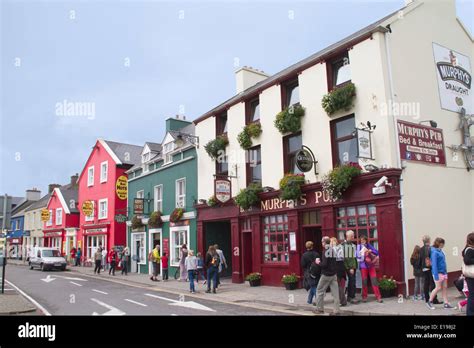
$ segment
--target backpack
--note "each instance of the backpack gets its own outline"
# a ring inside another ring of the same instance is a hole
[[[315,278],[319,277],[321,273],[321,269],[320,265],[316,264],[317,263],[313,261],[310,266],[309,272],[311,277],[314,278]]]
[[[218,267],[219,267],[220,261],[220,259],[218,255],[217,254],[213,256],[212,257],[211,262],[211,266]]]

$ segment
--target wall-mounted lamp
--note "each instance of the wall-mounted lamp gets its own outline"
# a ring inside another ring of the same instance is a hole
[[[431,127],[436,128],[437,128],[437,122],[433,120],[423,120],[425,121],[420,121],[419,124],[425,123],[429,123]]]

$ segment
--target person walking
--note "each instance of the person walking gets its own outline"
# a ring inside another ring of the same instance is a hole
[[[163,256],[161,257],[162,271],[163,272],[162,279],[164,281],[168,281],[169,276],[168,267],[169,267],[168,262],[168,257],[166,253],[163,253]]]
[[[189,250],[188,255],[185,260],[185,264],[186,270],[188,274],[188,278],[190,285],[190,291],[193,295],[195,292],[195,288],[194,279],[196,274],[197,266],[197,259],[195,255],[194,257],[194,253],[193,250]]]
[[[334,309],[333,314],[338,315],[340,311],[339,292],[336,273],[336,262],[335,251],[333,247],[331,247],[331,241],[329,237],[325,236],[322,240],[323,254],[321,260],[316,259],[316,263],[320,264],[321,270],[321,275],[316,291],[316,313],[324,313],[324,298],[329,285],[334,302]]]
[[[150,253],[149,255],[149,259],[152,263],[152,275],[149,280],[155,281],[159,281],[157,277],[159,273],[160,259],[161,259],[159,251],[159,244],[156,244],[154,248]]]
[[[80,266],[81,264],[82,251],[80,247],[79,247],[76,253],[75,266]]]
[[[441,290],[444,303],[443,307],[446,309],[450,309],[455,308],[450,305],[448,300],[447,293],[448,278],[447,269],[446,258],[444,253],[442,250],[445,244],[445,240],[442,238],[436,238],[431,249],[431,270],[433,278],[435,283],[435,287],[431,294],[428,302],[427,303],[428,308],[434,310],[435,308],[433,304],[433,301],[438,292]]]
[[[180,249],[179,256],[180,277],[179,281],[186,281],[186,277],[187,277],[185,265],[185,260],[188,254],[187,244],[183,244]]]
[[[100,247],[98,248],[97,248],[94,254],[95,266],[94,270],[94,274],[100,274],[101,269],[102,267],[101,262],[102,264],[102,251]]]
[[[474,316],[474,233],[469,233],[466,242],[466,246],[462,252],[463,260],[463,273],[467,287],[468,292],[467,301],[466,316]]]
[[[108,262],[110,266],[109,269],[109,276],[111,273],[114,277],[115,275],[115,271],[117,260],[117,254],[114,247],[112,247],[109,253],[108,258]]]
[[[71,264],[75,263],[76,255],[77,251],[75,247],[73,247],[70,252],[70,264],[73,265]]]
[[[346,303],[356,304],[360,302],[356,298],[356,272],[358,268],[358,264],[356,254],[357,246],[355,242],[355,236],[354,231],[350,230],[346,232],[346,238],[342,245],[344,256],[344,265],[346,273],[347,279],[347,296]]]
[[[347,301],[345,293],[346,281],[347,280],[346,276],[346,272],[344,260],[344,250],[342,244],[339,244],[337,238],[333,237],[330,240],[330,246],[334,249],[335,253],[336,261],[336,276],[338,285],[339,293],[339,301],[341,307],[347,306]]]
[[[198,252],[197,255],[197,274],[196,279],[197,277],[197,282],[199,285],[199,279],[200,275],[203,281],[204,281],[203,284],[206,284],[206,278],[204,268],[204,262],[202,258],[202,256],[200,252]]]
[[[311,268],[315,262],[316,259],[320,258],[319,253],[313,249],[314,245],[313,241],[307,241],[305,244],[306,250],[303,254],[301,258],[301,265],[303,272],[303,284],[304,288],[308,291],[307,303],[311,305],[313,303],[313,299],[316,295],[316,289],[320,274],[316,279],[316,275],[312,276],[311,272]],[[319,268],[319,265],[316,266]]]
[[[413,268],[413,273],[415,281],[413,299],[414,301],[424,299],[423,291],[424,287],[424,280],[422,268],[422,262],[420,254],[421,250],[420,246],[416,245],[411,255],[410,262]]]
[[[376,272],[376,265],[378,261],[379,253],[372,245],[368,243],[368,240],[366,236],[360,236],[360,243],[357,247],[357,251],[358,263],[360,268],[362,280],[362,302],[367,302],[368,292],[368,279],[370,276],[370,280],[375,297],[376,295],[377,302],[381,303],[383,302],[380,291],[378,286],[378,282]]]
[[[103,271],[105,272],[108,267],[107,262],[108,257],[108,253],[106,249],[104,247],[102,250],[102,263]]]
[[[212,292],[216,294],[217,282],[217,275],[219,267],[220,261],[219,256],[216,251],[214,245],[210,245],[206,257],[205,264],[207,271],[207,289],[206,293],[211,293],[211,279],[213,288]]]
[[[423,276],[423,296],[427,304],[429,302],[430,294],[435,287],[435,285],[431,270],[432,266],[431,265],[431,248],[430,244],[431,240],[430,236],[424,235],[422,238],[423,247],[422,245],[420,252],[420,257]],[[433,301],[433,304],[440,304],[436,295]]]
[[[122,252],[120,259],[120,265],[122,269],[121,270],[121,275],[128,275],[128,261],[130,254],[128,247],[125,247]]]
[[[217,287],[221,284],[220,281],[220,276],[222,272],[226,269],[227,269],[227,265],[225,257],[223,251],[220,249],[219,248],[218,244],[215,244],[214,247],[220,259],[219,270],[218,269],[217,280]]]

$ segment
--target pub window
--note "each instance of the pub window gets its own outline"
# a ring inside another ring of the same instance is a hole
[[[216,135],[226,134],[227,132],[227,113],[224,113],[216,117],[216,127],[217,133]]]
[[[355,118],[352,114],[352,116],[342,118],[331,122],[331,127],[333,143],[332,145],[333,155],[333,165],[335,166],[351,162],[358,163],[357,154],[357,140],[355,134]]]
[[[256,122],[260,120],[260,115],[259,98],[256,98],[246,103],[246,107],[247,111],[246,112],[247,116],[246,120],[247,124],[250,123]]]
[[[283,109],[290,106],[297,104],[299,104],[300,100],[299,93],[299,88],[298,79],[295,79],[283,84],[282,85],[282,107]]]
[[[351,81],[351,74],[350,63],[349,58],[347,52],[341,56],[339,56],[328,62],[327,68],[328,84],[328,89],[331,90],[337,87],[339,87]]]
[[[277,215],[265,216],[263,219],[263,258],[265,263],[289,263],[288,230],[288,219],[286,214],[281,215]]]
[[[247,182],[248,184],[255,183],[261,183],[262,181],[261,155],[261,147],[257,146],[248,150],[247,173],[248,173]]]
[[[303,220],[303,225],[307,226],[312,225],[319,225],[321,224],[320,211],[318,210],[314,210],[316,211],[311,211],[303,212],[302,216]]]
[[[222,156],[220,156],[216,161],[216,175],[222,177],[227,177],[228,175],[228,156],[226,155]]]
[[[339,240],[344,240],[346,231],[350,230],[354,231],[356,240],[359,242],[360,237],[364,235],[368,237],[368,242],[378,250],[378,236],[377,223],[376,208],[374,204],[369,204],[367,205],[351,206],[338,208],[336,209],[337,229],[337,236]]]
[[[302,149],[302,138],[301,133],[297,133],[299,134],[290,135],[283,138],[284,154],[284,173],[288,173],[298,174],[302,172],[297,168],[296,163],[296,155],[298,151]]]

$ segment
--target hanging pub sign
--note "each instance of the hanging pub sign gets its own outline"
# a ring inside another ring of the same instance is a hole
[[[133,207],[134,214],[143,215],[144,213],[144,199],[142,198],[134,198],[134,203]]]
[[[50,211],[47,209],[42,209],[41,212],[41,221],[49,221],[50,219]]]
[[[92,216],[93,214],[94,209],[94,205],[92,201],[88,200],[87,200],[83,202],[82,207],[82,211],[84,215],[88,216]]]
[[[296,165],[298,169],[302,172],[309,172],[313,167],[314,165],[315,169],[315,174],[317,175],[316,169],[316,165],[317,161],[316,162],[315,157],[311,149],[306,146],[303,145],[301,149],[296,153]]]
[[[121,200],[125,200],[127,199],[128,189],[128,184],[127,177],[122,175],[117,178],[116,185],[116,191],[117,197]]]
[[[447,110],[455,112],[459,112],[462,106],[465,108],[467,114],[473,113],[472,83],[471,67],[469,57],[452,50],[443,46],[433,43],[433,50],[436,68],[440,98],[441,108]]]
[[[401,159],[418,162],[441,165],[446,165],[446,159],[445,155],[443,133],[441,129],[421,125],[398,120],[397,123],[398,139]]]
[[[123,223],[127,221],[127,215],[123,214],[119,214],[115,215],[115,221],[118,223]]]
[[[356,128],[357,136],[357,145],[358,153],[357,157],[359,158],[370,159],[374,159],[372,156],[371,131],[369,130]]]
[[[225,203],[231,199],[231,181],[227,179],[218,179],[216,178],[214,183],[215,195],[216,200],[217,200],[222,203]]]

